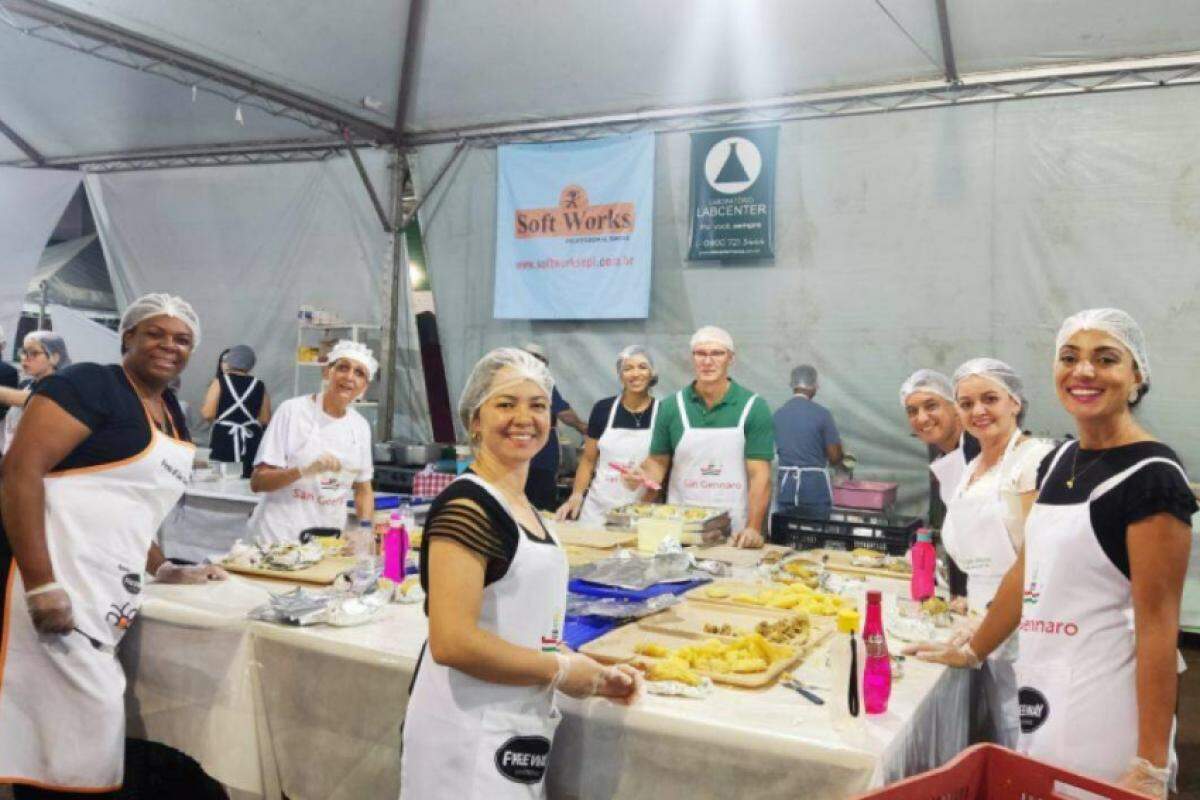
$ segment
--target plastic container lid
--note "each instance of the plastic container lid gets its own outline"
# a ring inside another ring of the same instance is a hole
[[[916,537],[918,541],[927,542],[932,542],[932,532],[927,528],[920,528],[917,532]]]
[[[850,608],[841,608],[837,615],[837,628],[839,632],[846,633],[853,633],[858,631],[860,623],[860,616],[856,609]]]

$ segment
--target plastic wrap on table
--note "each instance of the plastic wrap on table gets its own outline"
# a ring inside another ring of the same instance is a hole
[[[256,620],[301,626],[316,624],[322,622],[331,597],[298,587],[292,591],[272,595],[268,602],[251,610],[247,617]]]
[[[657,584],[686,582],[707,576],[694,570],[690,554],[680,552],[659,554],[651,557],[612,557],[576,567],[571,571],[574,579],[604,586],[635,591],[643,590]]]
[[[692,699],[703,699],[711,695],[715,687],[711,679],[703,676],[699,685],[693,686],[677,681],[646,681],[646,693],[664,696],[682,697]]]
[[[567,616],[591,616],[623,620],[636,619],[654,614],[682,601],[678,595],[666,594],[660,595],[641,600],[636,600],[621,598],[599,598],[573,593],[569,593],[566,612]]]

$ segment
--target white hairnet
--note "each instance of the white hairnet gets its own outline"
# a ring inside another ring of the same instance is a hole
[[[938,371],[923,368],[916,371],[901,385],[899,393],[901,405],[905,405],[910,395],[919,392],[931,393],[942,397],[952,403],[955,402],[954,386],[950,378]]]
[[[818,375],[816,368],[811,365],[806,364],[798,366],[791,371],[791,388],[817,389]]]
[[[182,298],[164,293],[149,293],[138,298],[129,304],[121,318],[119,332],[123,336],[125,332],[133,329],[143,320],[157,316],[170,316],[181,320],[190,328],[193,336],[193,349],[199,346],[201,335],[201,329],[198,317],[191,305]]]
[[[1141,373],[1143,386],[1150,384],[1150,368],[1144,333],[1136,321],[1125,311],[1113,308],[1096,308],[1081,311],[1066,318],[1062,324],[1056,337],[1055,350],[1056,358],[1058,352],[1076,332],[1083,330],[1095,330],[1107,333],[1119,341],[1131,354]]]
[[[699,344],[705,343],[721,345],[731,352],[735,352],[733,340],[730,334],[722,328],[711,326],[703,326],[694,333],[690,341],[690,347],[694,349]]]
[[[953,379],[956,394],[958,384],[968,377],[977,376],[990,380],[1016,399],[1024,410],[1026,404],[1022,381],[1013,368],[1004,362],[997,359],[986,357],[980,357],[969,360],[958,367],[954,372]]]
[[[332,365],[343,359],[354,361],[364,366],[368,372],[368,380],[373,380],[378,369],[378,363],[369,347],[362,343],[346,339],[337,341],[327,356],[327,364]]]
[[[650,354],[644,346],[640,345],[630,345],[620,351],[617,357],[616,366],[619,375],[626,360],[636,356],[641,356],[647,361],[650,366],[652,373],[656,374],[653,360]]]
[[[549,360],[547,352],[545,348],[539,344],[531,342],[527,342],[521,349],[548,364]]]
[[[525,380],[530,380],[544,390],[548,398],[552,395],[554,381],[546,364],[524,350],[513,348],[498,348],[489,352],[478,361],[469,375],[459,399],[458,408],[459,417],[464,429],[469,430],[472,418],[476,412],[491,396],[507,387],[511,387]],[[507,379],[497,383],[496,374],[508,367],[512,371]]]

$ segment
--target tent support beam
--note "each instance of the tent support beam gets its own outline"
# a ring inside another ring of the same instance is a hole
[[[919,81],[832,92],[790,95],[761,100],[661,109],[619,114],[436,130],[403,135],[402,144],[408,148],[468,139],[474,145],[487,146],[510,141],[544,141],[582,139],[643,130],[670,132],[748,124],[850,116],[1052,96],[1200,84],[1200,52],[1182,55],[960,75],[959,84],[951,85],[942,79]]]
[[[25,34],[136,70],[166,78],[182,85],[223,97],[233,103],[255,107],[268,113],[337,135],[344,128],[372,141],[390,143],[394,138],[392,128],[378,122],[353,115],[335,106],[209,59],[47,0],[0,0],[0,8],[39,23],[24,27],[8,23]],[[102,46],[78,41],[78,36]],[[120,58],[113,50],[125,56]]]
[[[392,258],[388,296],[388,304],[384,311],[384,323],[382,354],[383,370],[383,395],[379,420],[379,439],[384,442],[393,438],[396,400],[396,366],[400,325],[400,292],[408,289],[402,284],[407,278],[407,240],[405,227],[397,224],[392,231]],[[399,219],[403,212],[403,190],[407,177],[407,158],[397,150],[394,158],[392,188],[392,211],[394,218]]]
[[[419,51],[423,36],[425,9],[423,0],[410,0],[404,47],[401,64],[395,122],[393,128],[397,137],[401,137],[407,121],[411,94],[419,57]]]
[[[30,145],[27,141],[1,120],[0,121],[0,133],[25,154],[36,166],[44,166],[46,161],[43,155]]]
[[[346,148],[344,142],[333,140],[280,140],[255,143],[230,143],[196,147],[155,148],[114,153],[98,153],[93,155],[46,159],[45,166],[82,169],[89,172],[109,172],[189,166],[216,166],[229,164],[282,163],[327,159]],[[361,146],[370,144],[360,140],[354,143]]]
[[[350,132],[346,129],[344,136],[348,150],[361,180],[369,196],[383,229],[387,233],[393,233],[393,227],[382,206],[381,202],[355,146],[354,146]]]
[[[950,28],[946,0],[935,0],[940,36],[945,77],[948,84],[956,85],[960,82]]]
[[[399,230],[404,230],[416,217],[419,210],[427,199],[436,189],[466,146],[466,140],[460,140],[455,147],[451,154],[430,183],[421,197],[417,199],[411,210],[404,216],[399,226]]]

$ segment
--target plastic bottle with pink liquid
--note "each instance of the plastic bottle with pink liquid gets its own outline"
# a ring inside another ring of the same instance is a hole
[[[865,710],[870,715],[886,713],[890,696],[892,675],[890,659],[882,622],[881,601],[881,593],[877,590],[867,591],[867,604],[866,617],[863,630],[863,638],[866,655],[866,664],[864,669],[863,690]]]

